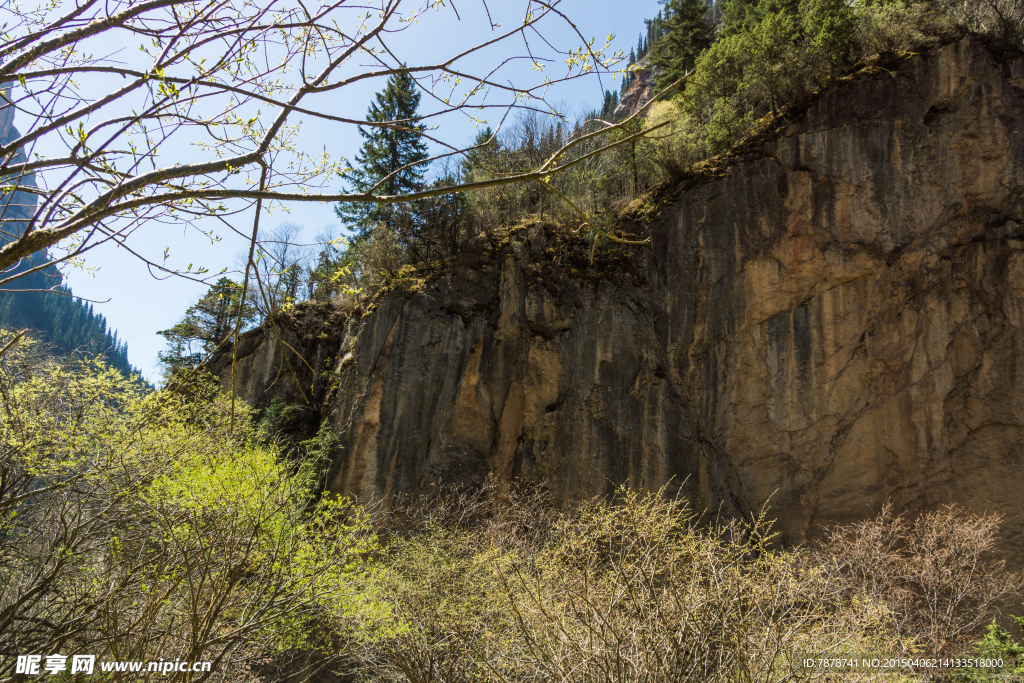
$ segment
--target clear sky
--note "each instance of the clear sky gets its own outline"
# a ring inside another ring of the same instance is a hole
[[[105,245],[90,251],[85,263],[93,271],[70,270],[66,276],[75,294],[97,302],[94,307],[128,344],[129,361],[153,381],[158,376],[157,353],[164,348],[164,340],[156,332],[174,325],[207,287],[181,278],[158,279],[149,272],[146,265],[121,248]],[[136,231],[128,242],[130,247],[159,261],[166,248],[170,252],[170,263],[182,268],[190,263],[201,264],[216,272],[223,267],[234,268],[246,243],[220,223],[212,222],[204,228],[215,231],[222,241],[212,244],[191,233],[160,226]],[[599,46],[610,33],[615,33],[614,47],[628,53],[645,27],[644,19],[654,16],[660,8],[658,0],[568,0],[560,6],[586,37],[596,37]],[[478,2],[460,1],[456,6],[464,21],[452,22],[449,16],[425,21],[398,36],[403,58],[423,63],[428,59],[451,55],[458,46],[478,43],[487,38],[473,12],[482,9]],[[316,120],[302,123],[299,143],[318,152],[324,148],[334,157],[354,158],[362,141],[354,127]],[[261,219],[261,226],[272,228],[286,221],[301,226],[309,239],[326,226],[338,223],[331,205],[320,203],[296,203]],[[607,74],[602,84],[594,77],[563,84],[552,96],[570,115],[600,107],[604,89],[619,89],[620,81],[611,82]],[[336,105],[340,115],[363,119],[374,92],[383,85],[379,82],[366,84],[360,89],[346,89]],[[448,142],[468,143],[476,132],[473,124],[461,117],[442,121],[439,132]],[[252,214],[235,217],[235,227],[244,234],[251,230]],[[579,42],[563,31],[552,36],[564,47],[575,47]],[[519,1],[496,6],[493,0],[489,3],[496,16],[505,8],[521,12]]]

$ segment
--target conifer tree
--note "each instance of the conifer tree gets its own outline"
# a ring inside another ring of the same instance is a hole
[[[722,14],[722,30],[721,34],[723,37],[736,34],[746,30],[750,30],[769,14],[787,13],[795,16],[799,12],[800,0],[719,0]]]
[[[424,187],[423,168],[414,165],[427,159],[427,146],[421,136],[426,126],[416,121],[421,97],[413,77],[407,74],[395,74],[390,76],[384,89],[376,94],[368,110],[367,121],[371,123],[388,124],[381,126],[361,126],[358,130],[364,141],[356,160],[358,167],[342,177],[350,184],[347,191],[366,192],[383,179],[387,178],[374,193],[385,195],[394,195],[418,191]],[[336,206],[337,216],[357,230],[357,239],[366,239],[370,231],[379,224],[383,224],[409,243],[414,237],[421,224],[414,207],[406,205],[379,205],[363,203],[343,203]]]
[[[199,363],[204,355],[213,351],[231,332],[236,324],[241,297],[241,286],[228,278],[222,277],[192,306],[187,309],[184,318],[172,328],[157,332],[168,340],[169,349],[158,354],[160,360],[170,374],[180,369],[192,367]],[[242,312],[242,329],[254,320],[255,312],[251,306],[245,306]]]
[[[618,91],[606,91],[600,113],[600,118],[609,118],[617,107],[619,100],[619,96]]]
[[[95,312],[93,306],[71,296],[71,291],[64,283],[61,275],[53,266],[24,276],[14,286],[15,291],[0,290],[0,327],[8,329],[29,328],[35,337],[53,346],[55,351],[71,354],[78,352],[93,356],[100,355],[108,363],[127,377],[140,378],[139,372],[128,363],[126,343],[121,341],[102,315]],[[17,289],[34,290],[30,291],[16,291]]]
[[[467,180],[474,176],[488,177],[487,170],[493,169],[495,160],[500,149],[500,145],[491,127],[487,126],[478,132],[474,139],[472,147],[476,148],[466,154],[461,164],[461,180]]]
[[[681,78],[694,66],[699,55],[714,42],[714,30],[707,20],[708,7],[705,0],[663,0],[666,7],[666,17],[662,26],[663,34],[651,48],[651,64],[658,69],[656,88],[660,90]]]

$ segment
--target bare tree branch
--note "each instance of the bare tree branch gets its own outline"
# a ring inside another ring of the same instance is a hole
[[[33,253],[52,248],[103,223],[112,235],[124,237],[139,227],[179,216],[189,222],[251,209],[258,202],[308,201],[392,203],[539,179],[568,169],[590,155],[560,165],[554,157],[531,171],[400,195],[326,191],[346,169],[345,161],[305,153],[295,147],[298,114],[341,125],[409,129],[419,122],[457,112],[478,121],[480,112],[488,109],[557,112],[545,98],[549,86],[592,74],[611,73],[623,56],[584,37],[559,7],[561,1],[525,0],[523,18],[515,25],[439,61],[418,65],[403,59],[392,35],[414,29],[424,12],[447,8],[443,0],[321,0],[318,5],[271,0],[259,5],[241,0],[88,1],[71,8],[43,9],[23,15],[12,13],[3,30],[6,44],[0,48],[1,122],[16,113],[23,132],[0,139],[0,190],[11,196],[40,197],[29,216],[17,219],[0,246],[0,270],[7,270]],[[363,82],[400,74],[411,74],[437,106],[413,120],[367,122],[337,114],[323,100]],[[569,27],[581,45],[560,48],[545,38],[549,53],[537,54],[525,33],[541,35],[560,24]],[[559,59],[567,64],[561,78],[522,82],[508,71],[525,59],[539,70]],[[432,160],[467,154],[474,149],[417,127],[418,134],[443,148]],[[522,36],[526,53],[492,55],[493,49]],[[265,181],[259,188],[245,174],[258,168]],[[593,135],[572,140],[558,153],[562,156]],[[488,93],[506,97],[507,102],[487,102]],[[483,4],[491,30],[497,27],[489,8]],[[368,58],[372,66],[357,66],[356,58]],[[465,83],[468,91],[456,97],[456,89]],[[452,22],[463,17],[452,8]],[[87,235],[78,252],[94,237]]]

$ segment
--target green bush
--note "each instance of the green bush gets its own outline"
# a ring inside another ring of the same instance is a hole
[[[735,7],[726,10],[726,26],[718,40],[700,56],[684,93],[674,97],[679,119],[672,129],[677,139],[671,147],[678,165],[686,166],[727,150],[755,128],[765,115],[777,116],[790,108],[804,104],[847,72],[860,60],[877,55],[883,62],[908,52],[926,49],[938,43],[941,36],[956,32],[956,22],[930,3],[874,2],[867,0],[851,4],[842,0],[802,0],[798,6],[764,4],[743,14]],[[647,118],[648,128],[664,121],[664,109],[655,109]],[[665,143],[647,145],[656,155],[667,147]],[[665,169],[670,166],[661,160],[658,166]],[[675,168],[670,176],[679,174]]]
[[[993,620],[987,627],[985,635],[974,647],[974,655],[980,659],[990,660],[994,659],[1003,661],[1003,667],[997,668],[990,668],[966,673],[957,679],[963,681],[980,681],[991,680],[994,675],[1005,675],[1024,676],[1024,645],[1014,639],[1010,633],[1000,626]],[[1024,629],[1024,617],[1009,616],[1019,629]]]
[[[320,471],[316,460],[285,459],[275,445],[257,440],[248,407],[231,402],[209,379],[148,395],[102,362],[59,361],[25,340],[0,358],[0,650],[0,677],[12,676],[17,654],[92,654],[99,660],[163,660],[212,661],[217,672],[250,659],[306,657],[315,650],[325,665],[351,653],[344,635],[378,619],[379,606],[366,602],[361,586],[373,575],[376,541],[365,515],[343,501],[328,499],[312,504]],[[144,672],[120,674],[123,680],[146,678]],[[175,671],[166,680],[179,680],[191,675]]]
[[[941,35],[955,31],[955,23],[936,11],[931,3],[908,3],[898,1],[894,2],[864,3],[857,8],[856,40],[862,56],[878,55],[884,61],[904,53],[922,51],[938,45]]]

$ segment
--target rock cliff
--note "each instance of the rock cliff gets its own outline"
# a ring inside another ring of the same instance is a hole
[[[389,496],[437,481],[474,481],[493,471],[503,482],[519,476],[543,482],[561,500],[599,494],[624,481],[652,487],[682,487],[698,506],[745,514],[769,502],[785,541],[813,536],[822,524],[852,521],[874,512],[887,500],[910,512],[950,502],[1006,515],[1003,533],[1015,558],[1024,556],[1024,134],[1024,59],[999,60],[970,38],[836,87],[772,139],[721,171],[685,181],[656,220],[637,228],[651,234],[653,244],[589,280],[551,260],[551,232],[539,223],[512,232],[509,248],[470,260],[412,293],[384,296],[372,311],[303,307],[277,321],[284,348],[268,323],[240,341],[239,394],[261,407],[274,395],[306,406],[310,429],[326,417],[343,443],[331,467],[329,487],[336,492]],[[227,357],[212,366],[230,384]]]
[[[631,86],[622,94],[622,98],[614,110],[611,118],[617,121],[625,118],[634,113],[655,94],[653,90],[654,84],[654,74],[650,64],[649,56],[644,56],[637,63],[635,69],[635,79]]]
[[[22,235],[35,211],[37,199],[33,191],[36,185],[34,172],[18,178],[4,179],[16,186],[32,189],[24,190],[20,189],[0,194],[0,245],[11,240],[11,235]],[[21,135],[13,125],[15,110],[12,104],[0,104],[0,149],[19,139]],[[20,147],[5,153],[4,159],[5,165],[19,164],[25,161],[24,149]],[[0,103],[10,102],[11,85],[5,85],[0,90]]]

